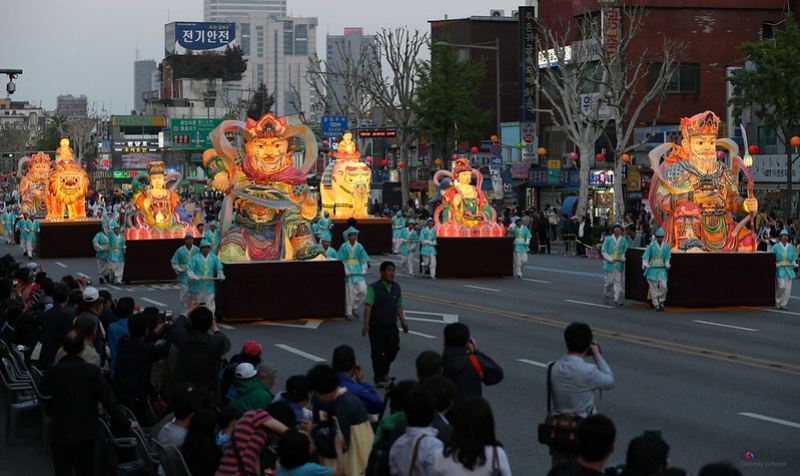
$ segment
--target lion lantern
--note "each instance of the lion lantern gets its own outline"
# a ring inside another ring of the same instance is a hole
[[[235,262],[313,259],[323,254],[322,248],[314,242],[309,221],[317,215],[317,200],[306,185],[305,177],[316,156],[316,141],[311,130],[304,126],[288,126],[285,120],[266,113],[259,121],[225,121],[209,135],[215,148],[206,151],[203,160],[210,186],[226,195],[220,217],[221,229],[220,258],[225,262]],[[305,158],[301,169],[295,168],[290,141],[293,137],[304,141]],[[226,137],[226,133],[242,133],[244,140],[244,150],[237,150]]]
[[[49,184],[47,192],[47,220],[63,220],[66,209],[66,219],[79,219],[86,218],[86,211],[85,198],[89,184],[88,175],[77,162],[71,159],[62,159],[67,154],[62,154],[50,170]]]

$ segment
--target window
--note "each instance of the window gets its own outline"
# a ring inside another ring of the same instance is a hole
[[[760,153],[767,154],[777,154],[777,137],[775,129],[762,126],[758,126],[758,145],[761,150]]]
[[[283,39],[284,55],[293,55],[293,33],[290,31],[285,31],[283,34]]]
[[[667,94],[699,94],[700,80],[700,67],[696,64],[680,64],[678,66],[670,79],[666,90]],[[658,76],[661,67],[661,63],[654,63],[649,66],[648,77],[649,75],[648,83],[652,86]]]
[[[297,39],[294,44],[294,55],[308,55],[308,41],[305,39]]]
[[[293,28],[293,22],[291,21],[285,21],[283,24],[283,29],[286,30],[291,31]]]
[[[242,23],[240,28],[241,30],[241,44],[244,56],[249,56],[251,53],[250,25],[249,23],[248,23]]]
[[[766,22],[762,24],[761,35],[761,39],[774,39],[775,37],[774,29],[776,25],[772,23]]]
[[[298,38],[308,38],[308,25],[304,24],[298,24],[295,28],[295,37]]]

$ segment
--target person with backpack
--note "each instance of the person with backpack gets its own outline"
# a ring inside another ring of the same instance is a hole
[[[443,371],[443,376],[452,381],[456,388],[454,407],[448,415],[449,419],[456,414],[462,401],[472,396],[481,397],[483,385],[494,385],[500,383],[504,377],[503,369],[491,358],[479,350],[476,340],[470,337],[469,327],[461,323],[452,323],[445,326],[444,333],[445,346],[442,357]]]

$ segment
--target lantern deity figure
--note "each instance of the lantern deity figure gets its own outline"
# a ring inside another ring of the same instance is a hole
[[[20,181],[20,185],[21,211],[27,215],[31,215],[35,218],[45,218],[47,214],[47,190],[49,182],[49,177],[51,169],[51,159],[49,155],[40,152],[31,157],[25,157],[20,160],[18,166],[18,176],[22,177]],[[27,172],[23,176],[24,168],[28,166]]]
[[[323,210],[330,212],[335,218],[364,218],[368,216],[369,193],[372,173],[369,166],[360,160],[361,154],[356,150],[356,146],[352,139],[352,133],[346,131],[334,155],[336,161],[331,161],[324,171],[320,188]]]
[[[276,260],[309,260],[325,254],[322,248],[314,242],[310,221],[317,215],[317,200],[306,185],[305,176],[316,158],[316,139],[306,126],[288,126],[285,120],[266,113],[258,122],[249,119],[244,123],[237,121],[225,121],[209,135],[215,148],[206,151],[203,160],[210,186],[226,195],[220,219],[221,227],[220,259],[225,262],[269,261]],[[305,159],[301,169],[295,168],[289,141],[295,138],[304,141]],[[241,132],[244,139],[244,151],[235,149],[226,137],[225,133]]]
[[[667,241],[674,250],[685,251],[752,251],[756,249],[757,242],[753,229],[747,227],[759,207],[753,193],[753,183],[749,169],[738,155],[738,145],[729,139],[717,139],[720,119],[712,112],[707,111],[681,121],[682,144],[664,144],[651,151],[650,158],[654,173],[654,179],[651,186],[650,203],[660,225],[665,229]],[[739,194],[738,173],[741,169],[748,179],[747,199]],[[730,164],[717,159],[717,146],[728,150]],[[669,154],[661,164],[661,157]]]
[[[61,220],[65,218],[65,211],[67,219],[77,219],[86,218],[86,208],[85,199],[89,183],[87,172],[73,159],[68,139],[61,139],[61,146],[58,151],[57,159],[50,172],[47,199],[47,220]]]
[[[60,145],[56,150],[56,162],[65,161],[73,161],[73,151],[70,146],[70,142],[68,138],[62,138],[59,143]]]
[[[128,220],[128,227],[126,231],[126,239],[135,239],[183,238],[186,232],[191,229],[191,223],[184,221],[177,211],[180,198],[174,190],[180,182],[181,176],[176,171],[167,175],[164,162],[160,161],[155,161],[148,164],[148,175],[141,173],[134,178],[132,184],[133,197],[131,202],[135,210]]]
[[[443,176],[451,179],[453,185],[442,193],[442,202],[433,213],[438,237],[502,237],[505,233],[504,227],[496,222],[496,212],[487,201],[481,189],[483,178],[478,170],[472,168],[466,159],[457,159],[453,172],[443,171],[437,172],[434,177],[434,183],[438,186]],[[473,175],[477,180],[477,184],[473,186],[472,181]]]

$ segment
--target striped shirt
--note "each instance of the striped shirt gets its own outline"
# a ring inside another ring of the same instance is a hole
[[[259,457],[265,444],[267,430],[264,424],[271,419],[270,415],[262,410],[252,410],[246,412],[237,422],[230,438],[230,443],[226,448],[217,471],[216,476],[243,476],[240,468],[239,459],[248,476],[262,473],[258,465]],[[237,458],[237,451],[240,458]]]

